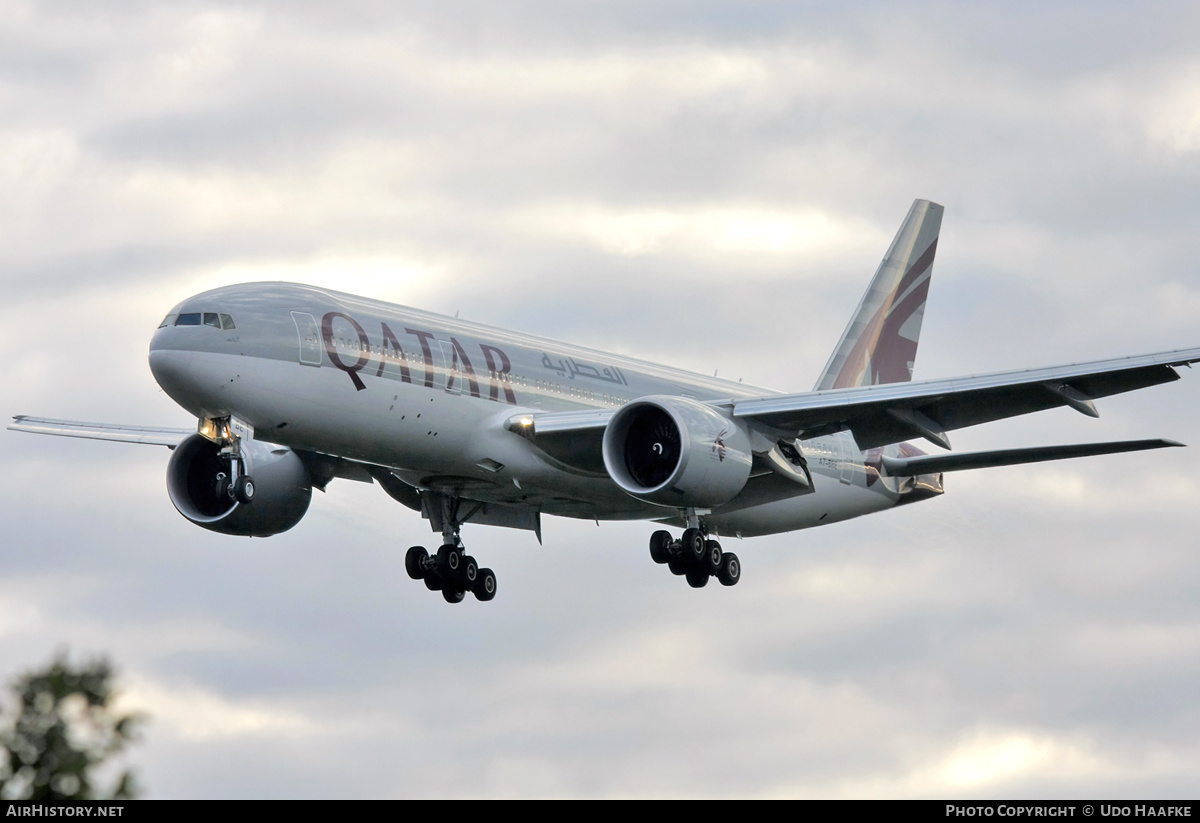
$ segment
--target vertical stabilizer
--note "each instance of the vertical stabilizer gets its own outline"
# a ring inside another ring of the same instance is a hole
[[[919,337],[943,212],[943,206],[924,200],[915,200],[910,210],[815,387],[819,390],[911,381]]]

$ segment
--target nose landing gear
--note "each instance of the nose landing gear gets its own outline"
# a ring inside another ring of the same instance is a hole
[[[255,494],[254,482],[247,469],[247,465],[242,446],[243,442],[253,438],[253,426],[233,416],[222,418],[200,420],[198,433],[218,445],[220,449],[218,457],[225,469],[216,474],[214,491],[218,500],[225,498],[248,506],[253,501]]]

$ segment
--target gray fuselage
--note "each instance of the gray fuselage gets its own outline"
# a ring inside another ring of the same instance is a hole
[[[765,389],[315,287],[283,283],[255,283],[218,288],[187,299],[174,308],[152,338],[149,361],[156,380],[171,397],[198,419],[233,415],[253,425],[257,440],[387,468],[413,487],[452,492],[461,497],[570,517],[679,521],[679,511],[635,499],[613,483],[597,456],[582,453],[562,459],[509,428],[515,415],[557,411],[616,410],[628,402],[649,395],[683,396],[705,403],[777,394]],[[889,508],[906,497],[902,482],[879,474],[877,452],[896,453],[898,446],[861,453],[848,432],[801,441],[802,451],[813,476],[814,492],[760,502],[750,490],[708,514],[706,524],[715,532],[747,536],[795,530]]]

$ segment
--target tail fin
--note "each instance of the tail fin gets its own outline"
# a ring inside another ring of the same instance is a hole
[[[904,221],[814,389],[821,390],[910,381],[916,356],[919,336],[943,211],[943,206],[924,200],[915,200]]]

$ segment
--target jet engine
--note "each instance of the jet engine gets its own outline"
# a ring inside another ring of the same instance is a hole
[[[603,439],[603,460],[608,473],[621,489],[639,499],[664,506],[710,508],[726,503],[740,492],[749,478],[752,456],[749,437],[744,427],[712,407],[689,398],[665,396],[649,396],[628,403],[617,412],[606,427]]]
[[[210,530],[230,535],[264,537],[287,531],[300,521],[310,504],[312,488],[310,477],[300,457],[290,449],[252,440],[242,445],[246,473],[254,480],[254,495],[252,503],[242,503],[219,489],[222,474],[228,475],[229,470],[217,444],[197,434],[189,437],[176,447],[168,465],[167,484],[171,501],[182,515],[191,522]]]

